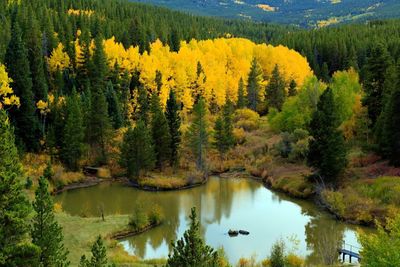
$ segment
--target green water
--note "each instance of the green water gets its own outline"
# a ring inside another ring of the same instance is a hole
[[[153,258],[167,257],[170,247],[170,241],[181,237],[188,224],[188,215],[192,206],[197,207],[199,217],[201,221],[201,232],[207,243],[215,248],[223,247],[230,261],[235,264],[241,257],[249,257],[253,256],[260,260],[267,256],[274,242],[280,238],[286,240],[288,249],[306,257],[308,262],[312,264],[320,263],[337,256],[334,250],[335,244],[343,240],[352,245],[358,246],[355,227],[335,220],[328,214],[309,202],[292,199],[268,190],[258,182],[246,179],[224,179],[212,177],[206,185],[188,190],[168,192],[146,192],[119,184],[101,184],[97,186],[65,192],[55,197],[55,201],[61,203],[64,210],[72,215],[93,216],[99,216],[101,208],[108,214],[131,214],[135,207],[139,205],[145,208],[150,208],[156,204],[162,207],[166,220],[162,225],[138,236],[133,237],[120,241],[125,249],[130,253],[146,259]],[[242,229],[251,232],[248,236],[229,237],[226,232],[230,229]],[[293,238],[298,240],[297,244],[288,240]]]

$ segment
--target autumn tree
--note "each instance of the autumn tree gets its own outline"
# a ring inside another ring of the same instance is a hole
[[[208,146],[208,141],[209,137],[207,129],[207,121],[206,117],[207,111],[205,103],[203,98],[200,98],[194,107],[193,112],[194,117],[192,123],[189,128],[188,133],[189,146],[192,151],[193,155],[195,156],[197,169],[201,171],[206,171],[206,150]]]
[[[20,108],[14,108],[11,112],[11,117],[15,125],[15,134],[22,143],[20,144],[25,147],[28,151],[38,151],[40,146],[39,145],[40,136],[39,123],[38,119],[35,113],[35,106],[34,97],[32,89],[32,82],[27,50],[21,37],[22,35],[21,30],[17,22],[15,22],[12,29],[12,35],[7,49],[6,58],[6,64],[8,72],[13,81],[11,85],[15,93],[20,99]]]
[[[0,214],[0,266],[33,266],[37,264],[36,262],[39,251],[37,247],[32,245],[27,242],[27,235],[29,231],[29,215],[31,211],[31,207],[23,189],[22,181],[24,176],[23,175],[22,166],[19,160],[18,152],[14,142],[14,135],[8,118],[5,111],[0,108],[0,210]]]
[[[53,208],[54,210],[54,204],[51,196],[48,190],[48,183],[45,177],[41,177],[39,180],[39,185],[35,192],[35,200],[33,204],[35,215],[33,219],[32,234],[32,242],[40,248],[40,253],[39,260],[42,266],[68,266],[69,264],[67,258],[68,252],[64,247],[62,229],[58,224],[55,218]]]
[[[160,104],[160,100],[157,93],[153,93],[151,100],[151,132],[155,153],[156,160],[156,164],[157,168],[162,169],[165,162],[169,160],[171,149],[170,145],[171,143],[171,138],[169,126],[168,122]]]
[[[143,121],[138,121],[134,129],[129,128],[127,132],[125,133],[121,149],[120,162],[122,167],[126,168],[128,178],[133,179],[137,179],[143,171],[147,171],[151,169],[155,166],[155,159],[154,148],[152,142],[151,135],[149,131],[145,125]]]
[[[166,267],[173,267],[184,266],[191,267],[206,266],[204,267],[218,266],[218,253],[214,249],[209,246],[205,244],[204,240],[200,237],[200,224],[197,218],[196,209],[192,207],[190,217],[190,226],[188,230],[184,233],[182,238],[175,243],[172,243],[172,253],[169,255]]]
[[[172,89],[170,92],[169,97],[167,101],[165,115],[168,122],[169,131],[170,137],[170,156],[169,158],[171,166],[176,167],[179,161],[179,146],[181,142],[181,132],[180,128],[181,124],[181,119],[179,113],[179,106],[176,100],[175,93]]]
[[[267,107],[270,108],[274,108],[278,110],[279,111],[281,111],[285,98],[285,82],[280,73],[278,65],[275,65],[273,72],[266,89],[266,97]]]
[[[248,107],[253,110],[256,111],[260,100],[259,97],[261,87],[262,75],[262,71],[256,59],[257,58],[253,58],[249,75],[248,76],[247,89]]]
[[[63,134],[63,142],[61,150],[61,158],[64,163],[70,170],[77,171],[79,168],[79,161],[82,156],[83,150],[84,132],[83,117],[81,109],[81,101],[74,87],[72,94],[67,100],[67,110],[64,129]]]
[[[338,176],[343,170],[347,163],[346,154],[346,149],[342,132],[338,129],[340,121],[339,122],[335,107],[334,98],[332,90],[328,87],[320,97],[317,107],[317,110],[313,113],[311,122],[309,126],[309,132],[312,137],[309,145],[308,162],[309,165],[317,169],[325,184],[329,186],[337,186],[337,180]]]

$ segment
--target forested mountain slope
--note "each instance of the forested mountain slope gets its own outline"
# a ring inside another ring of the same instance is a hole
[[[151,3],[197,14],[216,16],[231,18],[242,18],[263,21],[270,21],[298,25],[306,27],[319,27],[337,23],[353,21],[362,21],[380,18],[392,18],[400,16],[400,3],[395,0],[324,0],[320,1],[314,0],[244,0],[195,0],[191,1],[179,0],[136,0],[136,2]]]

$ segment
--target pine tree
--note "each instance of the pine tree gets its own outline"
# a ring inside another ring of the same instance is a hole
[[[107,255],[106,247],[105,246],[102,237],[99,235],[96,240],[92,246],[91,250],[92,256],[90,260],[86,258],[85,254],[81,256],[79,267],[106,267],[108,262]],[[111,266],[113,265],[108,265]]]
[[[79,161],[82,156],[83,150],[84,133],[83,122],[83,117],[80,104],[81,102],[79,97],[74,88],[72,94],[67,100],[67,113],[63,135],[63,144],[61,150],[61,158],[63,162],[70,170],[75,171],[79,170]]]
[[[138,99],[139,109],[138,116],[138,120],[141,120],[147,125],[149,121],[149,106],[148,95],[147,90],[144,88],[145,87],[140,85],[137,89],[138,91]]]
[[[253,58],[251,65],[250,73],[249,73],[247,85],[247,89],[248,107],[253,110],[256,111],[259,103],[259,97],[261,85],[262,77],[262,71],[256,59],[257,58]]]
[[[55,218],[53,208],[54,210],[54,204],[51,196],[48,190],[48,182],[43,176],[39,180],[39,184],[35,194],[35,201],[32,203],[35,211],[35,215],[33,219],[32,238],[33,243],[38,246],[41,250],[39,259],[42,266],[67,266],[70,264],[67,260],[68,251],[64,247],[62,229],[58,224]]]
[[[238,109],[242,109],[246,107],[247,105],[247,100],[245,94],[244,96],[245,91],[243,78],[240,78],[239,82],[238,91],[238,98],[236,106]]]
[[[289,85],[288,94],[289,97],[294,96],[298,95],[297,94],[297,84],[295,80],[293,79],[292,79]]]
[[[106,97],[108,106],[108,113],[111,120],[112,126],[113,124],[114,129],[118,129],[122,126],[123,122],[123,119],[121,111],[120,103],[118,99],[117,95],[111,82],[110,81],[107,85]]]
[[[190,220],[190,228],[184,233],[182,238],[175,243],[172,243],[172,254],[169,255],[166,267],[176,267],[180,266],[193,267],[206,266],[204,267],[218,266],[218,253],[209,246],[205,244],[204,240],[200,237],[200,226],[199,222],[197,218],[196,209],[192,207],[191,211]]]
[[[196,104],[193,109],[193,113],[194,117],[192,124],[190,125],[188,133],[189,145],[196,160],[196,165],[198,170],[202,171],[206,171],[206,151],[208,144],[207,119],[206,121],[206,106],[203,98],[200,98]]]
[[[29,231],[29,217],[31,207],[24,193],[22,184],[23,176],[22,166],[19,160],[17,148],[14,143],[14,135],[5,111],[0,109],[0,212],[0,246],[0,266],[34,266],[34,263],[39,253],[39,249],[35,246],[25,242]]]
[[[327,62],[324,62],[321,68],[321,71],[320,76],[321,80],[325,82],[329,82],[330,80],[329,68]]]
[[[170,154],[170,149],[171,139],[169,127],[168,122],[164,114],[160,105],[160,100],[157,93],[153,93],[151,101],[151,116],[152,114],[151,123],[151,131],[154,148],[155,152],[156,160],[156,164],[157,168],[162,169],[165,162],[169,160]]]
[[[391,64],[390,57],[385,46],[381,43],[377,43],[372,49],[368,58],[367,57],[367,62],[363,70],[364,75],[364,79],[363,83],[365,92],[365,96],[363,100],[363,104],[368,107],[368,113],[371,120],[372,126],[375,126],[378,118],[382,111],[383,105],[382,101],[384,89],[385,75],[384,75]]]
[[[32,83],[31,74],[29,66],[28,55],[27,51],[21,37],[22,33],[18,24],[14,23],[12,30],[12,34],[6,55],[6,64],[8,72],[13,81],[11,86],[16,94],[20,99],[21,106],[17,109],[12,110],[11,115],[16,127],[16,136],[22,141],[22,145],[29,151],[38,151],[39,149],[40,132],[38,119],[35,113],[35,109],[34,96],[32,90]]]
[[[173,90],[170,90],[169,97],[167,101],[165,115],[168,122],[170,137],[170,162],[171,166],[176,167],[179,161],[178,154],[179,147],[181,140],[181,133],[180,129],[181,123],[181,119],[179,115],[179,106],[176,100],[175,94]]]
[[[155,158],[153,144],[152,146],[150,133],[145,125],[143,121],[138,121],[136,126],[134,129],[130,128],[125,134],[122,145],[121,150],[120,162],[121,166],[127,169],[127,174],[128,178],[133,179],[137,179],[143,171],[149,170],[153,168],[155,164]]]
[[[283,79],[280,74],[278,65],[275,65],[274,70],[273,68],[272,76],[270,80],[266,89],[266,100],[268,108],[274,108],[278,110],[279,111],[281,111],[285,98],[285,83]]]
[[[342,132],[338,129],[339,125],[338,117],[336,113],[333,93],[331,89],[327,88],[321,96],[317,105],[317,110],[313,113],[311,122],[309,126],[309,131],[312,138],[309,145],[308,162],[309,165],[317,169],[325,184],[329,186],[337,186],[337,178],[347,164],[346,153],[346,149]]]
[[[232,112],[233,110],[232,103],[228,100],[224,106],[222,115],[218,116],[216,121],[214,131],[215,129],[215,137],[214,135],[215,140],[214,145],[220,153],[221,157],[231,148],[233,147],[235,142],[233,134]]]
[[[107,63],[101,35],[99,35],[95,40],[95,48],[93,54],[91,72],[90,70],[91,90],[91,107],[89,119],[90,136],[89,140],[96,155],[99,164],[105,164],[107,160],[106,146],[110,140],[111,130],[110,132],[111,127],[108,115],[108,107],[105,95],[104,94],[106,86],[106,79],[108,71]]]

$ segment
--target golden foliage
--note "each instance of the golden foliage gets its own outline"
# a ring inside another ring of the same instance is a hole
[[[83,10],[69,9],[67,12],[68,15],[72,15],[79,16],[84,15],[89,17],[93,15],[95,12],[92,10]]]
[[[9,86],[12,81],[12,80],[8,75],[7,73],[4,65],[0,64],[0,109],[4,106],[10,106],[14,105],[19,106],[20,104],[19,98],[14,95],[13,94],[13,89]]]
[[[66,52],[64,51],[64,47],[62,43],[59,43],[57,47],[53,49],[53,50],[49,59],[48,60],[50,71],[53,72],[62,71],[70,66],[70,58]]]

